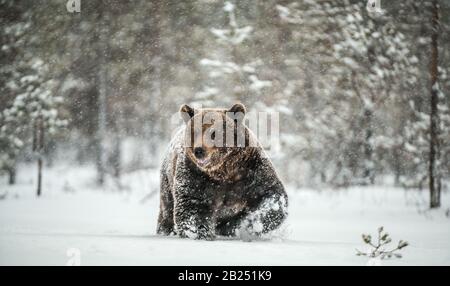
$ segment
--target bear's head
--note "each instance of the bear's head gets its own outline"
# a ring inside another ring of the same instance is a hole
[[[247,152],[245,147],[249,147],[249,135],[248,130],[244,124],[244,118],[246,111],[244,104],[235,104],[229,109],[195,109],[187,105],[183,105],[180,109],[180,113],[186,124],[186,128],[184,145],[188,158],[198,166],[202,170],[212,175],[216,172],[217,175],[222,172],[226,173],[230,166],[237,161],[242,160]]]

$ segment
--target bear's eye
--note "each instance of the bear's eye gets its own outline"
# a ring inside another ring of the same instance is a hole
[[[215,140],[215,131],[211,133],[211,139],[214,140]]]

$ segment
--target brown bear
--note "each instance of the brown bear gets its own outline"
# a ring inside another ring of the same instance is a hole
[[[244,123],[245,107],[241,104],[236,104],[230,109],[194,109],[185,104],[181,107],[180,112],[185,122],[173,138],[163,161],[161,169],[160,209],[157,227],[157,234],[174,234],[184,237],[213,240],[217,235],[226,236],[254,237],[276,229],[287,216],[287,194],[272,164],[254,135]]]

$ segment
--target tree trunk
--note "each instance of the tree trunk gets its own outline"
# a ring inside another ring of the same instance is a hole
[[[364,154],[365,160],[364,164],[363,177],[365,179],[365,183],[369,184],[374,184],[375,176],[373,162],[373,148],[371,142],[373,134],[372,126],[373,114],[372,110],[368,109],[365,109],[364,112],[365,129],[364,142]]]
[[[113,168],[113,176],[117,179],[119,179],[121,174],[121,137],[118,132],[120,131],[116,131],[114,146],[111,163]]]
[[[429,179],[430,201],[430,208],[436,208],[440,207],[440,179],[438,167],[439,157],[439,129],[438,98],[438,44],[439,12],[438,1],[434,0],[432,7],[432,22],[431,45],[431,59],[430,66],[431,88],[431,95],[430,126],[430,139],[429,162]]]
[[[107,43],[105,16],[100,13],[99,16],[100,17],[99,22],[99,41],[97,54],[98,54],[100,63],[98,67],[97,81],[98,83],[98,115],[97,122],[98,122],[96,138],[97,152],[96,160],[97,170],[97,185],[103,185],[105,177],[105,154],[104,141],[106,129],[107,95],[107,85],[106,62],[106,56],[108,44]]]
[[[16,182],[16,170],[15,166],[13,167],[12,167],[8,169],[9,181],[8,180],[9,185],[14,185]]]
[[[37,162],[38,175],[37,178],[37,197],[41,196],[42,192],[42,169],[43,161],[42,157],[43,157],[44,135],[44,129],[43,122],[42,118],[38,118],[36,123],[35,125],[35,129],[34,144],[35,150],[34,150],[38,157]]]
[[[96,148],[96,158],[97,178],[97,184],[101,186],[104,182],[105,174],[104,153],[103,143],[101,142],[104,140],[100,139],[104,137],[97,135],[95,140]]]
[[[400,186],[400,181],[402,166],[400,162],[401,158],[400,153],[400,151],[398,147],[394,147],[393,158],[394,156],[394,161],[393,163],[395,176],[395,180],[394,182],[395,186]]]
[[[163,71],[164,65],[162,41],[163,31],[164,7],[164,1],[152,1],[152,2],[149,12],[149,17],[144,24],[145,37],[142,39],[144,48],[149,51],[150,55],[149,57],[150,62],[146,64],[152,67],[151,80],[151,89],[149,102],[147,126],[145,128],[145,137],[148,142],[149,149],[152,160],[157,154],[158,132],[158,124],[161,124],[162,120],[159,120],[160,108],[164,103],[164,99],[162,95],[163,91]]]
[[[37,190],[37,195],[38,197],[41,196],[42,190],[42,159],[40,156],[38,159],[38,173]]]
[[[161,97],[162,81],[162,54],[161,31],[161,19],[162,7],[163,1],[155,1],[152,5],[152,13],[151,15],[153,19],[152,24],[152,36],[151,38],[153,41],[151,45],[152,57],[152,64],[154,68],[154,72],[153,77],[154,80],[153,85],[153,98],[157,100]],[[155,100],[153,100],[151,104],[155,104]],[[154,105],[151,107],[154,108]]]

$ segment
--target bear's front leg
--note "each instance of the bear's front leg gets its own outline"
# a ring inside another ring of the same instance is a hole
[[[287,197],[283,194],[275,194],[263,199],[262,199],[260,203],[244,217],[240,220],[240,224],[235,233],[245,239],[251,240],[252,237],[256,237],[269,232],[278,228],[287,216]]]
[[[177,235],[194,239],[203,239],[210,240],[214,239],[214,226],[212,205],[213,207],[212,198],[213,194],[205,189],[208,183],[202,175],[191,173],[196,171],[188,166],[188,160],[184,157],[180,156],[177,162],[177,166],[174,178],[173,192],[174,198],[174,207],[173,212],[174,226],[174,230]]]
[[[166,235],[171,235],[174,231],[174,224],[173,215],[174,203],[173,196],[171,192],[171,187],[168,180],[167,175],[163,172],[161,173],[160,196],[160,209],[157,224],[157,234]]]
[[[175,231],[179,236],[194,239],[199,239],[214,240],[214,225],[212,217],[212,209],[210,204],[207,199],[199,198],[188,195],[178,194],[175,201],[174,217],[175,225]]]

